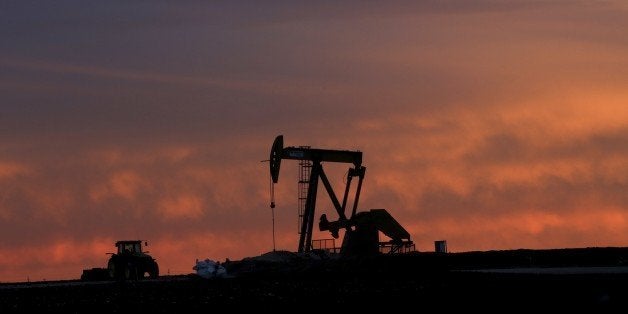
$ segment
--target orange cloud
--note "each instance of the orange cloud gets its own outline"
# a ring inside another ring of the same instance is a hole
[[[159,209],[165,219],[190,218],[198,218],[204,211],[204,204],[200,198],[192,195],[180,195],[173,198],[168,198],[164,199],[160,202]]]
[[[0,161],[0,180],[5,179],[9,179],[15,176],[20,175],[27,174],[32,171],[28,166],[22,163],[11,161]]]
[[[421,250],[429,251],[433,250],[433,241],[443,239],[448,240],[448,245],[452,251],[486,250],[532,248],[540,249],[570,247],[605,246],[623,246],[628,239],[624,232],[628,229],[628,214],[620,208],[611,208],[603,209],[597,208],[593,210],[581,210],[560,214],[556,214],[539,211],[533,211],[525,213],[512,212],[498,217],[472,217],[468,219],[457,219],[453,217],[436,221],[409,223],[406,227],[411,233],[419,236],[414,238]]]
[[[24,281],[28,279],[32,281],[47,280],[60,280],[72,278],[79,278],[83,268],[102,267],[100,259],[106,258],[105,252],[114,252],[113,241],[109,239],[98,238],[88,241],[78,241],[74,239],[60,239],[49,245],[39,245],[35,244],[18,248],[10,247],[0,248],[0,276],[3,281]]]
[[[122,170],[109,175],[108,182],[99,184],[93,187],[90,193],[90,198],[94,201],[98,202],[104,198],[111,197],[121,197],[128,200],[134,200],[140,190],[148,185],[148,182],[137,173],[129,170]]]

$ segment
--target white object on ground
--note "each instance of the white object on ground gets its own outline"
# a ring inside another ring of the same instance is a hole
[[[202,261],[196,260],[196,265],[192,267],[196,272],[196,274],[202,277],[207,279],[212,278],[222,278],[226,276],[227,272],[224,266],[220,265],[220,262],[216,261],[213,261],[209,259],[201,260]]]

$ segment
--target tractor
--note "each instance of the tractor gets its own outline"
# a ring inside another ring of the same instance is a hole
[[[147,276],[150,278],[157,278],[159,275],[159,268],[154,258],[142,251],[142,241],[138,240],[130,240],[125,241],[118,241],[114,244],[117,248],[117,253],[112,253],[108,263],[107,269],[109,274],[109,279],[124,280],[137,280],[145,278]],[[145,241],[146,247],[148,245]]]

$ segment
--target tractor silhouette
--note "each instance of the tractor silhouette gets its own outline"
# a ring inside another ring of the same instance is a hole
[[[113,253],[109,259],[107,268],[110,279],[123,280],[139,280],[147,277],[152,278],[157,278],[159,275],[159,268],[154,258],[142,251],[142,241],[138,240],[134,240],[130,241],[119,241],[114,244],[117,248],[117,253]]]
[[[117,253],[106,253],[111,255],[106,268],[98,268],[84,269],[80,280],[87,281],[92,281],[117,280],[121,281],[128,280],[138,280],[146,278],[157,278],[159,275],[159,268],[154,258],[142,251],[142,241],[138,240],[128,240],[124,241],[119,241],[115,243],[117,249]],[[147,241],[144,245],[147,246]]]

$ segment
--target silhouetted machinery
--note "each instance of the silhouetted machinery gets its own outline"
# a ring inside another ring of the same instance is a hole
[[[129,240],[125,241],[117,241],[115,245],[117,249],[117,253],[112,254],[108,262],[108,269],[110,278],[115,279],[127,280],[130,279],[142,279],[147,275],[151,278],[157,278],[159,275],[159,268],[154,258],[142,251],[142,241],[138,240]]]
[[[273,184],[278,182],[281,159],[304,160],[311,161],[311,170],[309,178],[306,201],[300,228],[298,252],[308,252],[312,250],[312,234],[319,178],[323,184],[339,217],[336,221],[329,221],[325,214],[321,215],[319,223],[319,230],[324,231],[329,230],[334,238],[338,238],[340,229],[344,229],[345,233],[340,252],[344,255],[374,255],[380,253],[380,249],[389,253],[404,252],[415,249],[409,234],[385,209],[373,209],[369,211],[357,212],[360,192],[366,169],[362,164],[362,152],[358,151],[319,149],[306,147],[283,147],[283,136],[279,135],[275,139],[270,152],[270,172]],[[323,169],[322,162],[348,163],[352,165],[348,172],[342,204],[338,199]],[[353,177],[359,178],[349,218],[345,214]],[[392,239],[387,242],[379,242],[379,231]],[[271,207],[275,206],[274,199],[271,199]]]
[[[111,255],[108,262],[107,268],[98,268],[84,269],[80,279],[87,281],[116,279],[117,280],[138,280],[146,277],[155,278],[159,277],[159,268],[154,258],[147,254],[148,252],[142,251],[142,241],[138,240],[127,240],[125,241],[117,241],[115,245],[117,249],[117,253],[106,253]]]

